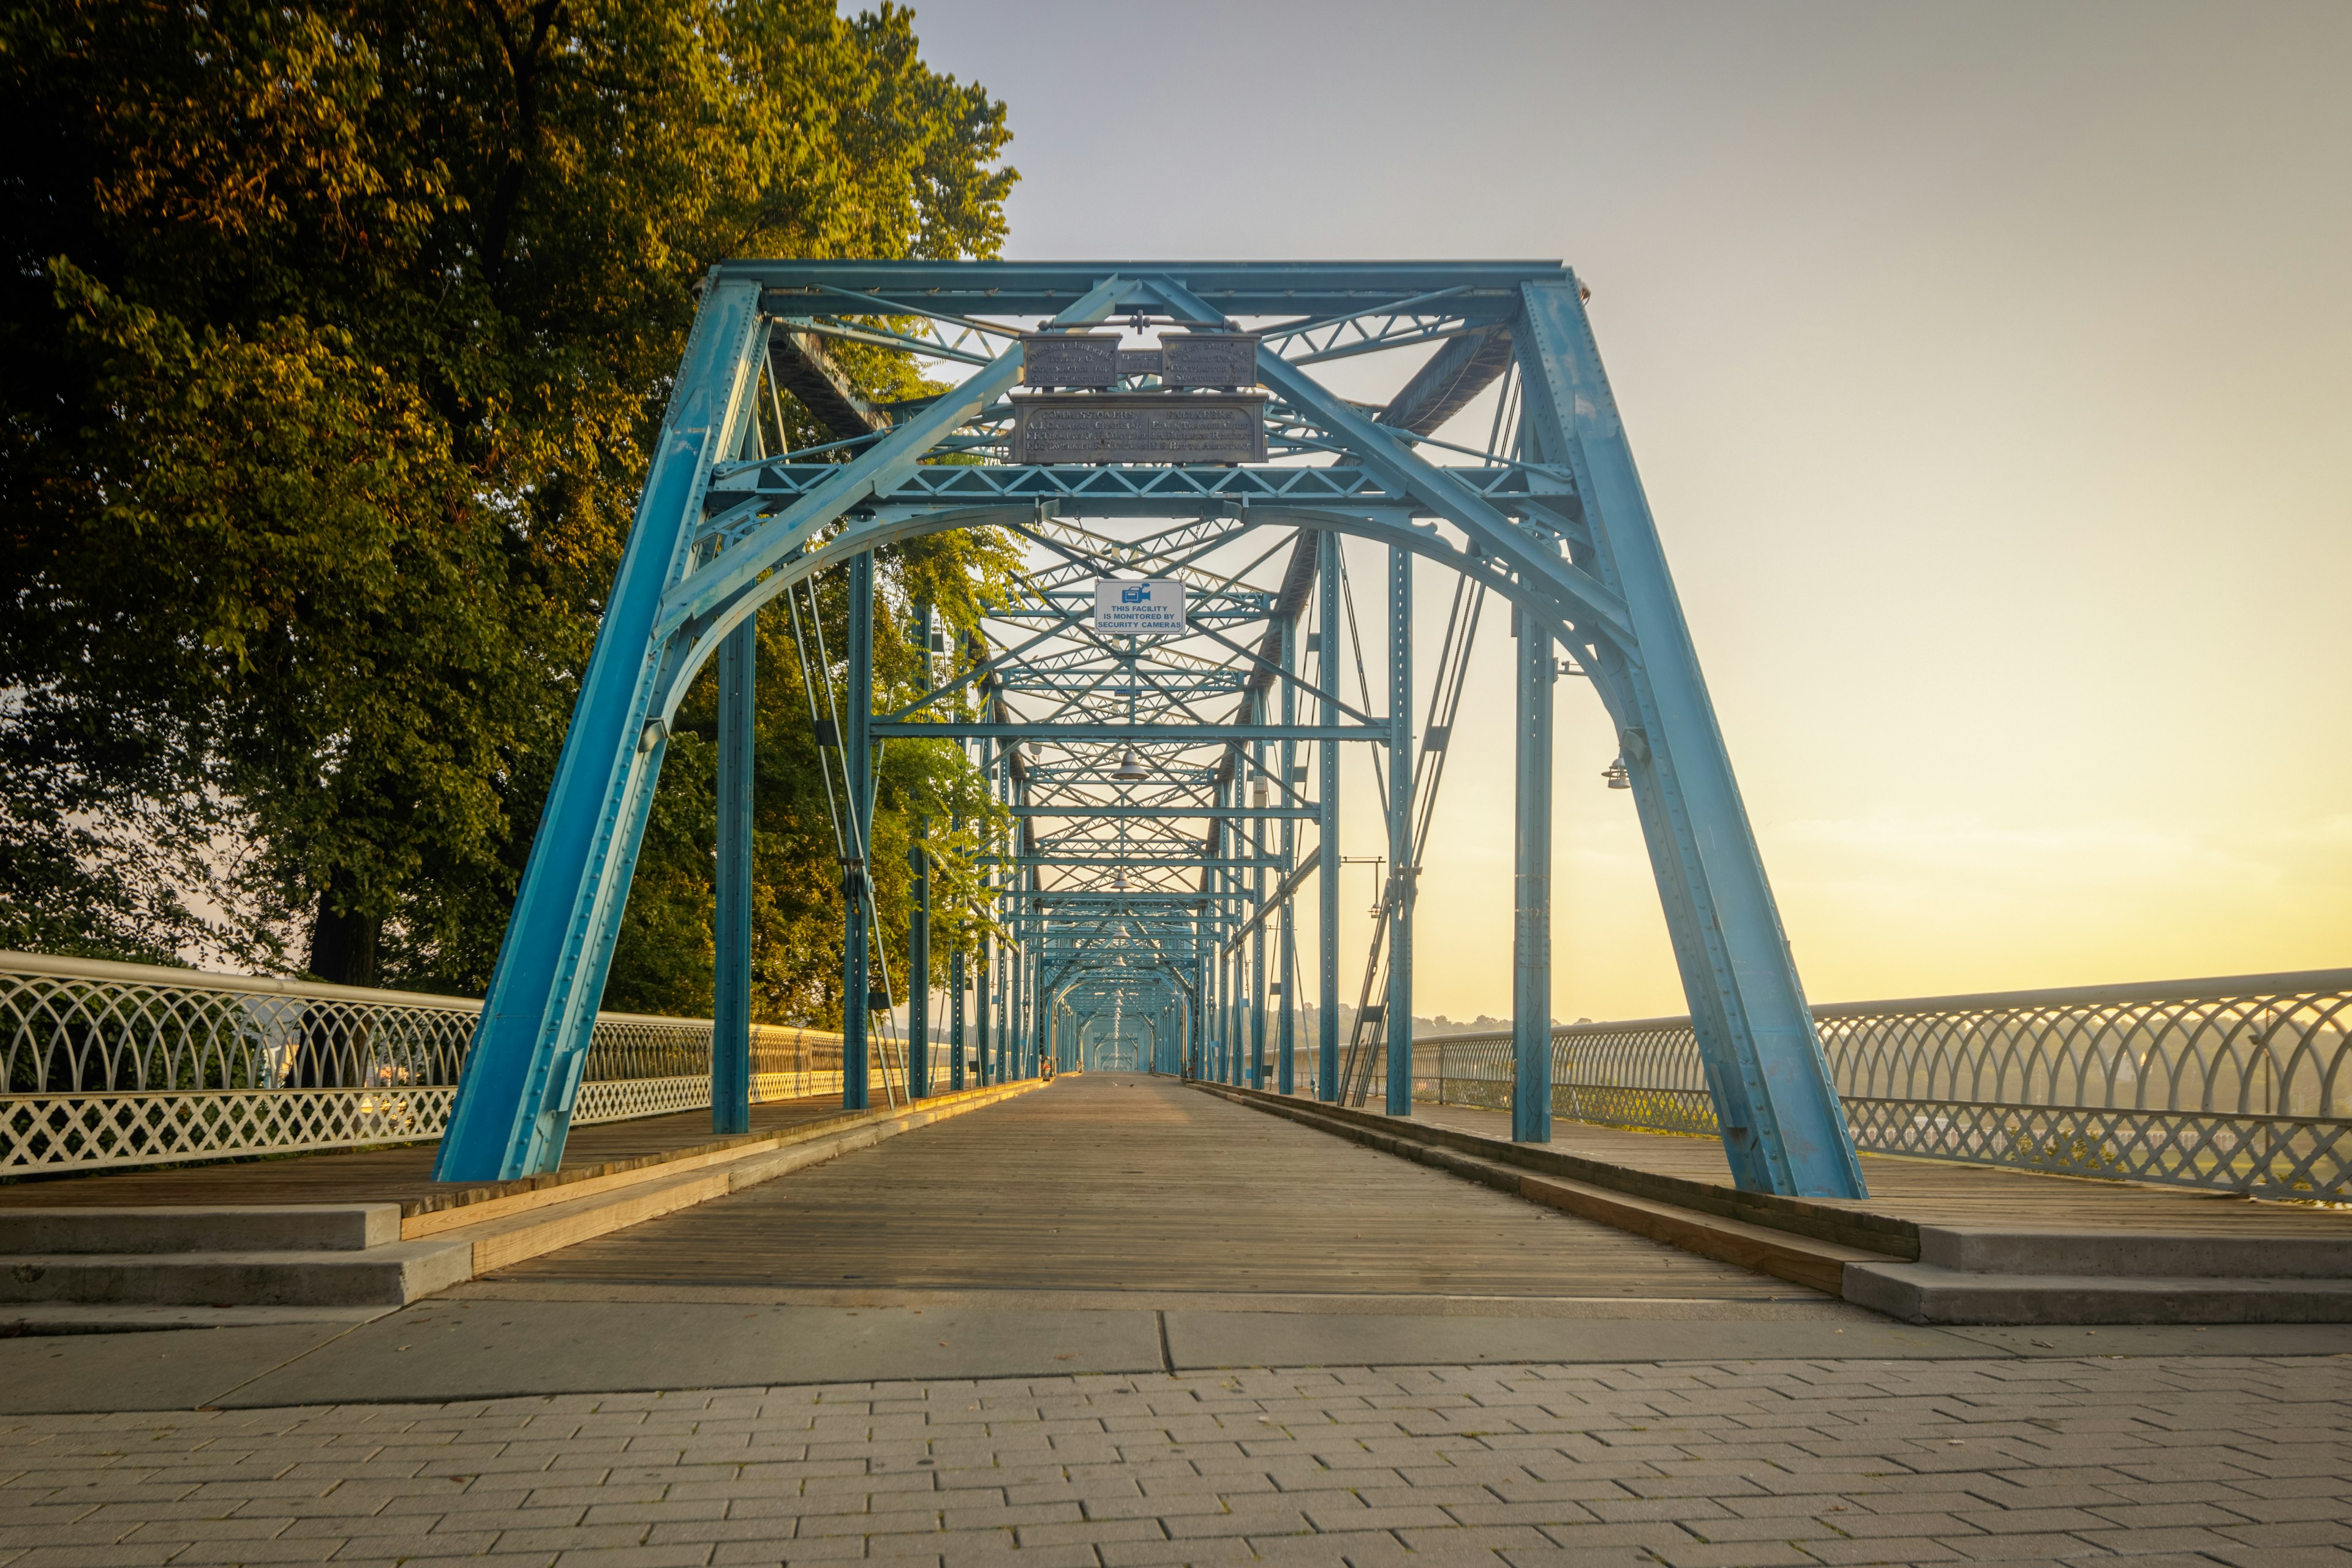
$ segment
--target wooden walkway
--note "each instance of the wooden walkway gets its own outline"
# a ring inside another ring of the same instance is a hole
[[[1860,1158],[1870,1198],[1835,1203],[1835,1206],[1926,1223],[2022,1230],[2162,1231],[2181,1234],[2352,1234],[2352,1211],[2116,1182],[1866,1153]],[[1563,1152],[1658,1173],[1728,1185],[1732,1178],[1719,1142],[1713,1138],[1629,1131],[1557,1121],[1549,1146]],[[1414,1120],[1507,1141],[1510,1135],[1509,1114],[1470,1107],[1415,1105]]]
[[[583,1287],[743,1287],[1421,1297],[1822,1301],[1818,1294],[1533,1205],[1156,1078],[1090,1073],[818,1168],[523,1263],[486,1278],[493,1283]]]
[[[32,1208],[328,1205],[370,1202],[416,1203],[499,1184],[435,1184],[430,1175],[437,1144],[428,1142],[394,1147],[264,1158],[226,1163],[20,1179],[0,1186],[0,1206]],[[716,1143],[708,1110],[575,1128],[567,1142],[562,1168],[568,1172]],[[837,1095],[757,1104],[751,1110],[752,1136],[761,1135],[842,1113]]]

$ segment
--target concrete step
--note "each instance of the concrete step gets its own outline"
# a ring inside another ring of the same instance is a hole
[[[1919,1229],[1921,1264],[1967,1273],[2014,1275],[2074,1275],[2115,1278],[2304,1279],[2352,1279],[2352,1237],[2135,1231],[2023,1230],[1922,1225]]]
[[[151,1304],[178,1306],[397,1306],[463,1281],[473,1274],[471,1245],[463,1240],[396,1242],[362,1251],[283,1251],[20,1255],[0,1260],[0,1303]]]
[[[0,1338],[137,1332],[205,1328],[239,1328],[290,1326],[356,1327],[399,1310],[390,1304],[353,1307],[236,1306],[230,1307],[65,1303],[21,1303],[0,1307]]]
[[[2125,1277],[2101,1273],[1999,1273],[1954,1269],[1925,1263],[1857,1262],[1845,1267],[1843,1299],[1912,1323],[1965,1325],[2352,1323],[2352,1280],[2292,1276],[2223,1278],[2210,1276]]]
[[[400,1240],[403,1212],[396,1203],[339,1205],[266,1206],[238,1205],[25,1209],[0,1208],[0,1257],[24,1255],[248,1252],[358,1251]]]

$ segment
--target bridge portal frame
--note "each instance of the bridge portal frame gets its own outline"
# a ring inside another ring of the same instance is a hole
[[[1011,756],[1017,742],[1226,742],[1229,752],[1319,742],[1322,900],[1334,912],[1337,750],[1350,739],[1390,748],[1389,1110],[1409,1115],[1412,900],[1412,561],[1437,561],[1511,604],[1528,665],[1564,648],[1591,681],[1616,728],[1735,1178],[1743,1188],[1808,1195],[1862,1196],[1860,1171],[1576,279],[1559,262],[1309,263],[741,261],[710,269],[436,1166],[442,1181],[503,1179],[555,1168],[669,731],[690,681],[721,647],[742,651],[759,607],[833,564],[866,576],[875,549],[945,528],[1044,523],[1065,513],[1288,525],[1312,540],[1328,615],[1338,535],[1374,540],[1390,554],[1390,713],[1321,723],[1238,723],[917,724],[853,710],[853,823],[870,812],[870,741],[890,735],[971,736],[1016,810]],[[1263,466],[1025,466],[971,459],[1001,453],[1024,355],[1019,331],[1096,326],[1125,314],[1201,330],[1256,330],[1272,458]],[[1190,929],[1156,931],[1145,972],[1167,1012],[1181,995],[1192,1062],[1237,1076],[1242,1003],[1226,945],[1263,884],[1265,853],[1236,855],[1241,770],[1230,771],[1220,820],[1226,853],[1202,856]],[[961,383],[916,408],[876,412],[835,379],[838,399],[866,428],[815,453],[764,455],[754,400],[785,352],[827,337],[887,344],[972,369]],[[1027,1070],[1063,1000],[1037,864],[1003,868],[1004,936],[995,944],[998,1064],[987,1062],[988,992],[976,992],[984,1074]],[[1549,838],[1549,777],[1522,752],[1518,940],[1523,956],[1549,958],[1548,880],[1530,878],[1533,847]],[[732,831],[720,860],[720,1015],[749,1039],[741,889],[749,861]],[[1421,345],[1435,351],[1386,406],[1367,410],[1323,386],[1310,365]],[[1437,439],[1434,430],[1498,374],[1516,377],[1516,428],[1484,452]],[[1325,919],[1318,1089],[1333,1090],[1335,964]],[[739,751],[751,682],[730,657],[720,710],[722,759]],[[847,948],[862,944],[863,835],[853,836]],[[750,768],[722,768],[722,822],[740,819]],[[1522,670],[1520,731],[1535,733],[1535,681]]]

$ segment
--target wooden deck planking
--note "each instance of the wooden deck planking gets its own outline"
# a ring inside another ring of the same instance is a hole
[[[792,1177],[511,1267],[487,1279],[539,1284],[874,1288],[1716,1300],[1822,1300],[1813,1292],[1561,1214],[1181,1087],[1166,1079],[1090,1073]]]
[[[23,1179],[0,1186],[0,1205],[9,1207],[326,1205],[367,1202],[409,1202],[494,1184],[436,1184],[430,1177],[436,1142],[319,1153],[158,1169],[138,1169]],[[576,1170],[717,1142],[707,1110],[576,1128],[566,1142],[562,1169]],[[751,1111],[753,1133],[768,1133],[841,1112],[837,1095],[757,1104]]]
[[[2028,1230],[2143,1230],[2189,1233],[2352,1234],[2352,1212],[2148,1185],[1866,1153],[1860,1156],[1870,1198],[1835,1203],[1837,1206],[1921,1223]],[[1550,1147],[1562,1152],[1668,1175],[1729,1185],[1732,1178],[1719,1142],[1714,1138],[1646,1132],[1556,1121]],[[1509,1114],[1470,1107],[1415,1105],[1414,1120],[1508,1141]]]

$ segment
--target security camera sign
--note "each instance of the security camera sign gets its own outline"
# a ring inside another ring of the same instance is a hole
[[[1186,631],[1184,585],[1181,581],[1170,579],[1123,580],[1104,578],[1096,582],[1095,624],[1097,631],[1108,635],[1170,635]]]

